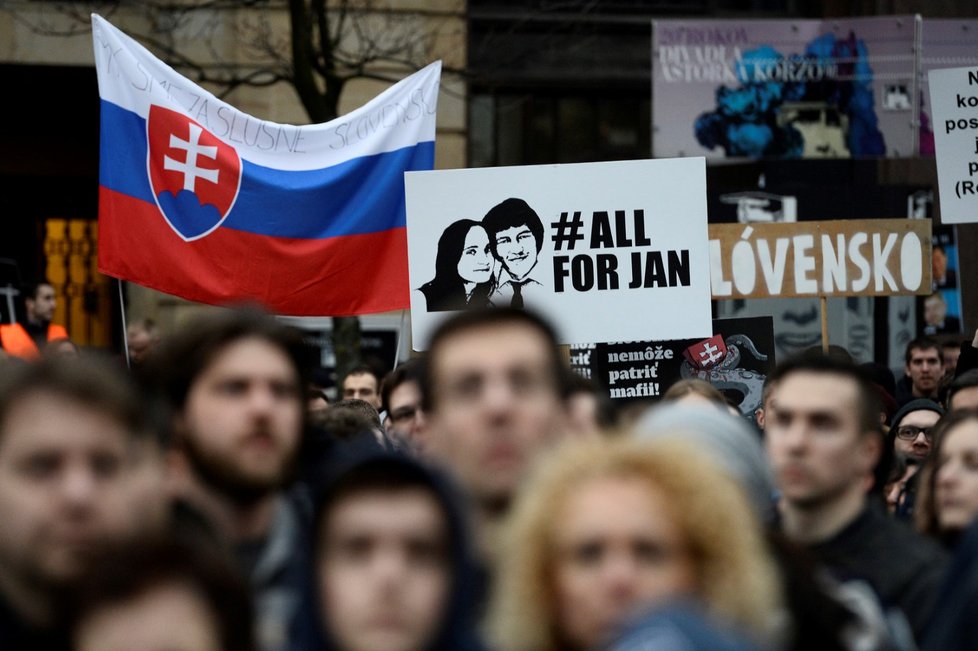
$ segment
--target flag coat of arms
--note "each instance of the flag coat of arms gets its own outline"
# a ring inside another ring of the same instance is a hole
[[[403,172],[433,169],[436,104],[441,66],[438,61],[398,83],[359,109],[328,123],[298,126],[272,123],[241,112],[179,74],[101,17],[93,14],[93,35],[101,108],[99,235],[99,269],[102,273],[199,302],[217,304],[253,300],[282,315],[345,316],[408,308],[409,296]]]

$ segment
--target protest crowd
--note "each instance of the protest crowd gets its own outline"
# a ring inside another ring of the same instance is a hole
[[[747,419],[702,379],[682,379],[655,401],[619,413],[593,385],[573,373],[549,323],[531,311],[505,307],[465,310],[445,319],[431,337],[427,352],[389,370],[360,364],[329,389],[298,331],[256,308],[215,310],[162,337],[150,320],[131,323],[129,363],[71,345],[66,330],[51,327],[52,302],[43,283],[29,292],[22,335],[0,362],[0,649],[103,651],[406,651],[445,650],[547,651],[560,649],[959,650],[978,648],[978,341],[962,341],[954,372],[945,372],[949,354],[935,339],[916,339],[906,347],[906,375],[898,382],[878,364],[857,365],[843,348],[808,350],[783,361],[766,377],[762,406]]]

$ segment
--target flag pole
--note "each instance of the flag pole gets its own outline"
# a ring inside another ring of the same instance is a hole
[[[395,347],[395,353],[394,362],[392,368],[396,368],[398,364],[399,354],[401,342],[405,325],[405,319],[407,310],[401,310],[401,314],[400,325],[398,329],[398,334]]]
[[[122,286],[123,282],[121,279],[117,279],[120,304],[123,340],[123,349],[127,366],[127,368],[131,368],[131,363],[128,350],[128,337],[124,296]]]

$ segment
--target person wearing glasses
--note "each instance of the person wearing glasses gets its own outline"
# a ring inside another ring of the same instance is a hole
[[[906,404],[894,415],[888,437],[894,452],[900,454],[923,461],[929,456],[932,448],[932,429],[944,413],[942,407],[931,399],[916,399]]]

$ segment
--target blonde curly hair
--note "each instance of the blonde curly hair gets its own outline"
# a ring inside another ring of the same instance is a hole
[[[557,651],[561,638],[557,625],[553,577],[555,520],[573,489],[586,481],[603,478],[640,477],[661,491],[687,541],[695,569],[698,593],[708,612],[764,640],[772,634],[781,605],[780,581],[774,562],[770,559],[759,521],[739,486],[690,444],[679,441],[653,441],[617,440],[572,442],[561,447],[543,462],[520,492],[504,529],[497,579],[489,613],[489,635],[501,651]]]

